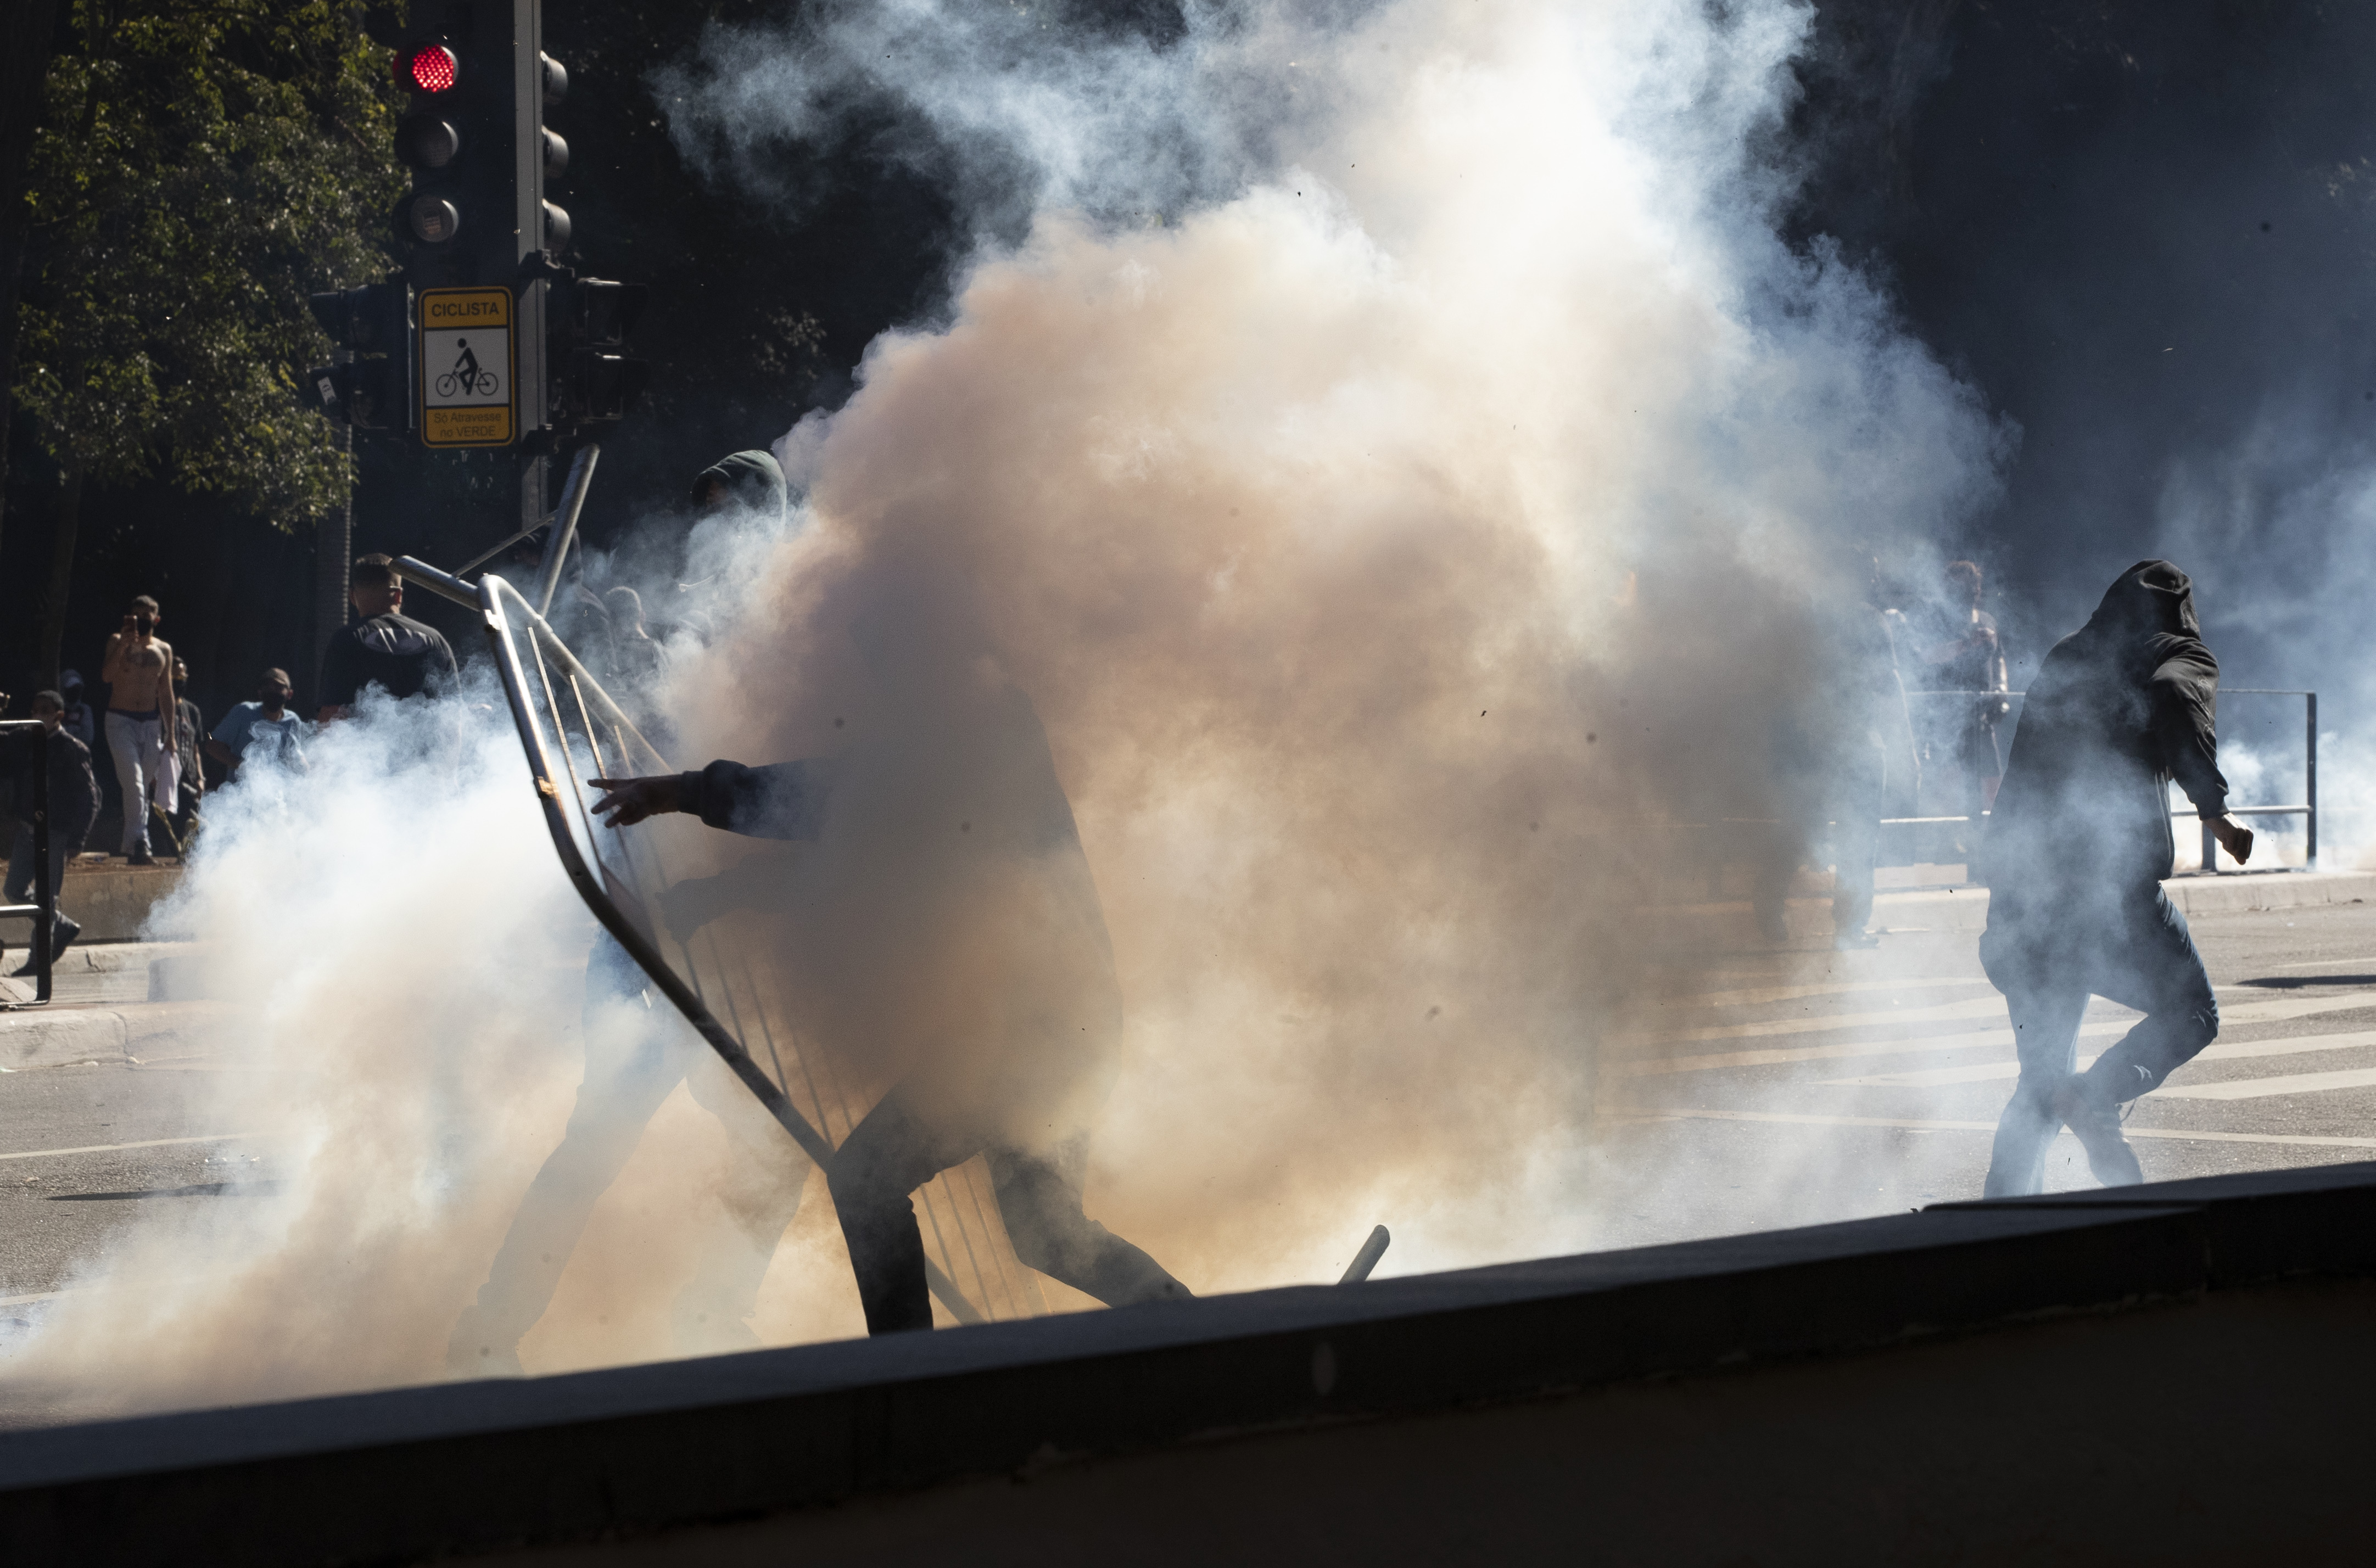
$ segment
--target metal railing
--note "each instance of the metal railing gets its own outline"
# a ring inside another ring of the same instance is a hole
[[[2305,818],[2306,843],[2304,870],[2315,870],[2318,854],[2317,758],[2318,747],[2317,692],[2307,690],[2259,688],[2221,688],[2224,696],[2300,696],[2305,702],[2305,800],[2299,803],[2228,806],[2227,815],[2241,817],[2268,816],[2300,816]],[[2002,698],[2013,702],[2026,698],[2026,692],[1944,691],[1908,691],[1905,695],[1909,701],[1919,698]],[[1970,823],[1970,815],[1883,817],[1883,826],[1942,826]],[[2202,874],[2222,874],[2216,868],[2217,838],[2208,821],[2202,827]],[[2184,820],[2197,814],[2190,810],[2172,811],[2172,820]]]
[[[38,720],[0,721],[0,744],[9,743],[18,736],[31,736],[36,751],[33,815],[30,826],[33,840],[35,896],[33,904],[0,906],[0,918],[28,918],[33,921],[33,932],[30,945],[36,968],[36,1002],[44,1004],[52,1000],[58,876],[63,868],[53,866],[51,853],[48,726]]]

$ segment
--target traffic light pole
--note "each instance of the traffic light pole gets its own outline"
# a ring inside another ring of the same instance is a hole
[[[573,540],[600,450],[599,445],[588,445],[578,451],[571,467],[544,560],[536,605],[539,614],[550,618],[564,562]]]

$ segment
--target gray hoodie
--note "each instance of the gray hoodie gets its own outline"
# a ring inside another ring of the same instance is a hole
[[[691,497],[697,506],[707,481],[714,477],[723,481],[733,502],[773,521],[785,517],[789,508],[789,487],[779,465],[770,452],[756,449],[735,452],[701,471],[692,483]]]

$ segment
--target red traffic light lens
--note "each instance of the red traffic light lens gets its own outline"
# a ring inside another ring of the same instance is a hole
[[[419,48],[410,57],[406,72],[410,86],[415,90],[429,93],[438,93],[451,89],[456,84],[458,69],[457,58],[452,51],[441,45],[426,45]]]

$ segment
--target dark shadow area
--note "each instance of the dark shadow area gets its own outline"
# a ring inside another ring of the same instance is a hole
[[[2239,984],[2258,988],[2288,990],[2324,986],[2358,987],[2376,986],[2376,973],[2294,977],[2267,977],[2243,980]]]
[[[215,1182],[184,1186],[176,1188],[60,1194],[48,1196],[49,1202],[91,1202],[134,1200],[165,1197],[213,1196],[265,1196],[276,1194],[283,1185],[279,1182]]]

